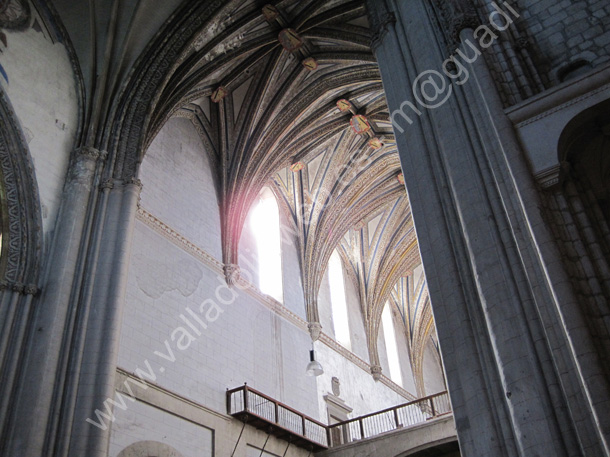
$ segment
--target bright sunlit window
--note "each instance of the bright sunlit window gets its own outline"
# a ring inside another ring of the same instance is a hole
[[[253,232],[256,240],[259,271],[259,287],[262,292],[272,297],[281,302],[283,301],[282,272],[281,247],[281,237],[280,230],[279,209],[275,197],[268,188],[264,188],[260,195],[259,200],[254,206],[251,220]]]
[[[333,324],[334,328],[336,341],[348,349],[351,349],[350,333],[349,326],[347,305],[345,291],[345,287],[342,263],[338,252],[334,251],[329,261],[328,270],[330,288],[332,315]]]
[[[395,330],[389,302],[387,303],[382,313],[382,321],[385,343],[390,371],[390,378],[397,384],[402,385],[402,378]]]

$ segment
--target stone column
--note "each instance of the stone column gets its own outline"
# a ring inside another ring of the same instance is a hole
[[[449,57],[429,1],[376,0],[366,2],[374,32],[374,50],[379,63],[390,111],[393,115],[396,138],[425,270],[462,452],[463,456],[555,456],[582,455],[581,437],[575,433],[560,375],[559,364],[572,369],[553,348],[566,341],[553,333],[561,333],[561,320],[557,318],[556,291],[551,289],[547,266],[540,255],[540,245],[550,240],[538,216],[531,216],[540,197],[526,176],[527,168],[512,131],[500,106],[485,99],[490,88],[474,90],[465,88],[472,80],[460,86],[443,73],[443,62]],[[455,1],[456,11],[463,15],[471,13],[466,1]],[[460,22],[468,28],[472,21],[461,18]]]
[[[104,191],[107,198],[103,224],[97,235],[98,246],[91,263],[96,272],[87,278],[91,292],[88,298],[89,311],[86,319],[82,325],[86,332],[82,339],[83,345],[77,349],[83,353],[77,362],[75,361],[73,370],[79,373],[78,384],[78,393],[74,392],[74,418],[70,428],[66,423],[66,430],[70,438],[68,451],[57,455],[103,457],[107,457],[111,423],[106,431],[86,422],[88,418],[97,421],[95,409],[106,412],[104,402],[109,398],[115,400],[115,377],[125,293],[126,289],[133,232],[141,187],[139,180],[133,179],[126,182],[106,183]]]
[[[542,328],[538,329],[531,326],[534,339],[544,338],[546,349],[538,351],[545,379],[556,379],[557,384],[549,381],[549,394],[560,429],[574,434],[573,441],[567,440],[563,443],[569,455],[609,455],[608,438],[610,419],[606,413],[610,392],[603,354],[596,348],[587,327],[585,305],[571,284],[570,273],[563,250],[552,233],[554,222],[549,225],[541,210],[545,207],[545,196],[535,183],[514,133],[513,125],[504,114],[502,103],[492,76],[483,56],[468,66],[473,82],[463,86],[463,99],[481,101],[470,107],[477,132],[481,137],[491,171],[495,176],[498,193],[503,203],[528,283],[531,300],[524,308],[526,314],[538,316]],[[463,50],[468,42],[473,43],[477,41],[471,28],[463,28],[460,33]],[[546,360],[546,353],[550,359],[551,365]],[[593,272],[589,278],[595,281]]]
[[[51,431],[60,413],[71,339],[78,308],[75,301],[80,285],[78,279],[82,266],[81,251],[87,226],[90,221],[90,202],[100,170],[99,162],[103,155],[94,148],[84,147],[74,152],[68,172],[54,237],[41,296],[36,301],[22,371],[12,412],[10,439],[6,446],[8,455],[49,455],[45,450],[47,437],[52,435]]]
[[[26,343],[28,324],[31,316],[33,297],[38,293],[38,288],[34,285],[25,285],[18,283],[0,283],[0,364],[2,371],[0,378],[0,424],[4,425],[11,408],[13,392],[18,383],[22,350]]]
[[[101,183],[102,165],[98,160],[103,154],[90,148],[76,154],[68,175],[55,238],[48,265],[48,273],[36,313],[18,397],[13,415],[14,421],[7,455],[107,457],[111,423],[105,431],[86,422],[87,417],[97,421],[95,409],[105,410],[104,400],[114,397],[114,382],[132,237],[141,184],[138,180],[120,181],[110,179]]]

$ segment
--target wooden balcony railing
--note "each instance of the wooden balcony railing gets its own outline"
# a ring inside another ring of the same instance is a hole
[[[329,447],[335,446],[373,437],[380,434],[425,422],[434,418],[451,413],[451,407],[447,391],[426,397],[404,404],[328,426],[328,437]]]
[[[227,408],[229,414],[260,429],[264,429],[278,438],[287,439],[295,445],[314,451],[328,449],[328,438],[326,425],[295,410],[249,387],[245,385],[238,388],[227,391]]]
[[[425,422],[431,419],[451,413],[451,406],[448,394],[446,391],[397,406],[328,426],[311,418],[256,390],[244,385],[227,391],[227,406],[228,414],[282,439],[287,439],[293,444],[312,451],[318,451],[335,446],[369,438],[388,432]]]

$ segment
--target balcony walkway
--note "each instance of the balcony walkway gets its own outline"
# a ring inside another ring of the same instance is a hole
[[[419,424],[423,424],[446,416],[442,422],[453,424],[449,399],[447,391],[384,410],[328,426],[295,410],[284,404],[246,385],[227,391],[227,411],[229,415],[279,438],[289,441],[297,446],[315,452],[370,439],[394,431],[407,429]]]
[[[227,391],[227,404],[228,414],[250,425],[267,432],[272,435],[290,442],[294,445],[315,452],[328,448],[328,434],[326,425],[297,411],[270,397],[245,385],[238,388]]]
[[[421,456],[460,456],[457,441],[457,434],[452,414],[442,416],[431,419],[425,422],[395,430],[362,440],[353,441],[346,444],[335,445],[324,451],[316,453],[316,457],[359,457],[366,456],[393,457],[397,456],[401,457],[414,455]]]

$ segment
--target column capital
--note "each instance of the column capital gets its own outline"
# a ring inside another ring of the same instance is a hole
[[[372,36],[371,37],[371,47],[374,51],[382,42],[389,30],[390,25],[396,23],[396,17],[394,13],[389,11],[385,1],[374,0],[367,0],[366,3]]]
[[[107,190],[111,190],[113,189],[115,184],[115,180],[111,178],[103,181],[100,185],[100,190],[104,191]]]
[[[97,149],[93,147],[89,146],[81,146],[75,150],[77,156],[95,161],[101,158],[104,158],[104,153]]]
[[[26,284],[19,282],[2,281],[0,284],[0,291],[5,290],[9,290],[20,294],[27,295],[36,295],[39,291],[38,285],[30,284]]]
[[[132,186],[137,187],[140,192],[143,186],[143,185],[140,179],[133,177],[125,180],[124,183],[125,186]]]
[[[471,0],[434,0],[434,5],[439,12],[445,29],[447,32],[447,38],[451,40],[453,45],[460,42],[460,33],[465,29],[476,29],[481,23],[476,9]]]
[[[385,12],[382,16],[378,18],[378,22],[374,24],[373,33],[371,39],[371,47],[374,51],[382,42],[389,30],[390,25],[396,24],[396,15],[392,12]]]

